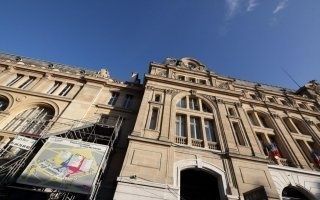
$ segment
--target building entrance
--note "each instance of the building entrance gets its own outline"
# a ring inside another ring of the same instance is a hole
[[[211,174],[202,170],[196,169],[188,169],[181,171],[180,188],[180,200],[220,200],[220,196],[218,182],[219,182],[218,178]]]

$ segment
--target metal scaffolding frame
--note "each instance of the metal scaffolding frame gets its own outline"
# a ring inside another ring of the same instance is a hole
[[[1,157],[8,152],[9,145],[0,152],[0,194],[5,195],[8,188],[13,189],[18,189],[47,193],[49,197],[48,199],[55,200],[95,199],[98,190],[100,186],[101,180],[107,165],[108,159],[119,133],[124,118],[120,116],[108,115],[101,114],[100,116],[91,119],[75,120],[63,118],[59,118],[56,120],[51,120],[46,123],[46,127],[42,127],[40,133],[34,134],[18,132],[14,133],[15,137],[22,136],[35,139],[34,145],[28,150],[24,150],[15,156],[7,158]],[[101,144],[108,146],[102,161],[95,179],[96,180],[92,188],[90,195],[86,195],[64,191],[47,188],[38,187],[19,184],[15,182],[17,178],[22,172],[31,160],[42,147],[46,140],[50,136],[79,140],[92,143]]]

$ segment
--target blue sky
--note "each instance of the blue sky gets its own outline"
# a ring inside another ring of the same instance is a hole
[[[0,51],[46,60],[95,69],[107,67],[113,77],[126,81],[132,71],[138,71],[141,75],[147,72],[149,61],[161,62],[167,57],[179,58],[184,57],[192,57],[197,59],[219,74],[247,80],[259,82],[296,89],[297,87],[280,68],[286,69],[301,86],[311,79],[320,79],[320,0],[314,0],[140,0],[79,0],[75,1],[65,0],[46,1],[42,0],[2,0],[0,16]]]

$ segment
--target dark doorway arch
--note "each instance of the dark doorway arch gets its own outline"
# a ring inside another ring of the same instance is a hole
[[[198,169],[186,169],[182,171],[181,170],[180,187],[180,200],[220,200],[219,180],[220,179],[215,176],[205,171]],[[221,182],[220,185],[222,184]]]
[[[308,197],[305,193],[306,192],[302,192],[301,189],[295,188],[297,187],[289,186],[287,187],[285,187],[282,192],[282,199],[285,200],[310,200],[312,199]]]

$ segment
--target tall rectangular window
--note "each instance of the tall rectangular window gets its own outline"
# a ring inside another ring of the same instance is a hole
[[[232,122],[233,127],[235,134],[236,137],[239,145],[243,145],[244,146],[246,145],[245,140],[242,133],[240,126],[238,122]]]
[[[53,86],[47,91],[47,94],[53,94],[59,87],[59,86],[63,83],[59,81],[55,81]]]
[[[263,116],[258,115],[259,119],[262,124],[262,126],[266,128],[270,128],[270,127],[267,122],[266,118]]]
[[[149,129],[154,130],[156,130],[157,124],[158,112],[158,108],[153,108],[152,110],[150,122],[149,127]]]
[[[65,87],[59,94],[59,96],[66,96],[73,87],[73,84],[69,84],[69,82]]]
[[[123,105],[124,108],[129,108],[131,104],[133,97],[133,95],[131,95],[127,94],[126,97],[125,101]]]
[[[298,133],[296,129],[289,119],[287,118],[282,119],[284,120],[285,124],[289,130],[289,131],[294,133]]]
[[[183,115],[177,115],[176,118],[176,135],[180,137],[186,137],[186,117]]]
[[[37,78],[35,77],[30,76],[28,79],[29,80],[27,80],[18,87],[21,89],[25,89]]]
[[[108,103],[108,105],[110,105],[114,106],[115,105],[117,100],[119,96],[119,93],[117,92],[112,92],[111,95],[111,97]]]
[[[199,110],[199,106],[198,99],[196,98],[189,98],[189,108],[193,110]]]
[[[20,74],[17,74],[15,78],[6,85],[7,86],[12,86],[13,85],[23,78],[24,75]]]
[[[191,137],[195,139],[201,139],[200,124],[200,122],[199,118],[195,117],[190,117],[190,123]]]
[[[211,141],[216,142],[215,133],[214,134],[213,124],[211,120],[205,120],[204,123],[206,135],[208,141]]]
[[[259,124],[256,119],[256,117],[255,117],[253,112],[249,112],[247,113],[251,123],[252,124],[255,126],[259,126]]]

